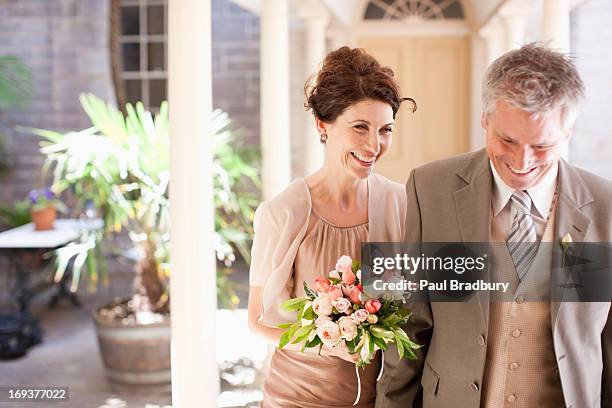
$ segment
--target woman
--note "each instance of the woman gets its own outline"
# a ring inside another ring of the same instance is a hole
[[[321,141],[326,147],[326,158],[322,168],[305,178],[296,179],[287,189],[271,200],[263,202],[256,211],[254,226],[255,230],[250,274],[249,323],[252,331],[277,345],[283,331],[277,325],[292,321],[292,316],[285,313],[279,305],[288,298],[304,296],[303,281],[311,287],[316,276],[326,276],[342,254],[359,260],[361,243],[369,241],[399,241],[402,235],[406,197],[404,187],[372,172],[373,167],[390,148],[395,116],[403,99],[400,94],[391,69],[382,66],[363,50],[343,47],[327,55],[312,87],[306,85],[307,108],[312,110]],[[356,374],[355,362],[358,357],[339,347],[323,347],[319,356],[318,347],[301,352],[299,346],[290,344],[282,350],[274,349],[264,389],[263,407],[352,407],[374,407],[376,382],[381,366],[379,354],[370,365]]]

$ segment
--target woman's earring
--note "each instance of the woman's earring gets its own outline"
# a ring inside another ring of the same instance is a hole
[[[326,141],[328,137],[329,136],[325,133],[324,133],[320,135],[320,142],[322,143],[326,143]]]

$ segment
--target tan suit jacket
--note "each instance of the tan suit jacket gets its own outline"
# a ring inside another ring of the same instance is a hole
[[[414,311],[406,332],[425,348],[420,351],[418,360],[399,360],[395,349],[385,353],[385,367],[377,388],[376,408],[444,407],[475,408],[480,406],[489,316],[489,303],[475,299],[460,303],[415,303],[408,306]],[[407,209],[404,241],[409,243],[430,242],[490,242],[491,223],[490,212],[493,183],[486,150],[474,152],[428,164],[412,171],[407,186]],[[612,407],[612,316],[609,302],[558,302],[551,305],[552,336],[566,405],[573,408]],[[559,166],[559,195],[555,233],[558,242],[569,231],[575,242],[610,242],[612,238],[612,182],[572,166],[561,159]],[[560,267],[561,259],[553,259],[553,268]]]

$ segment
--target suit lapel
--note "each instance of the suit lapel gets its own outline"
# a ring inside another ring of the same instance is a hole
[[[569,233],[573,241],[570,250],[574,256],[578,256],[587,236],[592,220],[582,211],[582,207],[594,201],[593,197],[577,171],[562,159],[559,163],[559,193],[555,232],[556,242],[552,244],[559,247],[553,247],[554,258],[552,267],[553,271],[551,286],[551,298],[560,300],[560,302],[551,302],[551,321],[554,333],[557,324],[563,315],[563,297],[569,274],[562,272],[563,258],[563,252],[561,248],[561,241],[564,236]]]
[[[490,242],[491,228],[490,224],[491,204],[492,176],[486,151],[484,149],[456,173],[467,185],[455,191],[454,196],[458,222],[463,242],[476,242],[485,243]],[[482,291],[474,301],[478,301],[484,327],[488,327],[489,305],[489,296],[487,291]]]

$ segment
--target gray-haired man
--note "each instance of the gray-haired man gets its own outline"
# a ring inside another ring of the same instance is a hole
[[[530,44],[501,56],[488,69],[482,91],[484,110],[481,121],[486,133],[486,149],[425,165],[412,171],[407,186],[406,242],[498,242],[504,249],[491,266],[492,273],[512,284],[513,302],[414,303],[408,331],[412,338],[424,345],[416,361],[398,360],[396,351],[386,352],[384,370],[377,389],[376,408],[439,407],[612,407],[612,316],[609,302],[587,303],[526,302],[518,295],[525,282],[536,284],[547,277],[532,266],[537,259],[547,259],[541,253],[517,251],[511,242],[550,242],[549,248],[568,234],[577,242],[610,242],[612,238],[612,183],[567,163],[559,155],[571,135],[579,104],[583,96],[583,84],[573,64],[567,57],[536,44]]]

